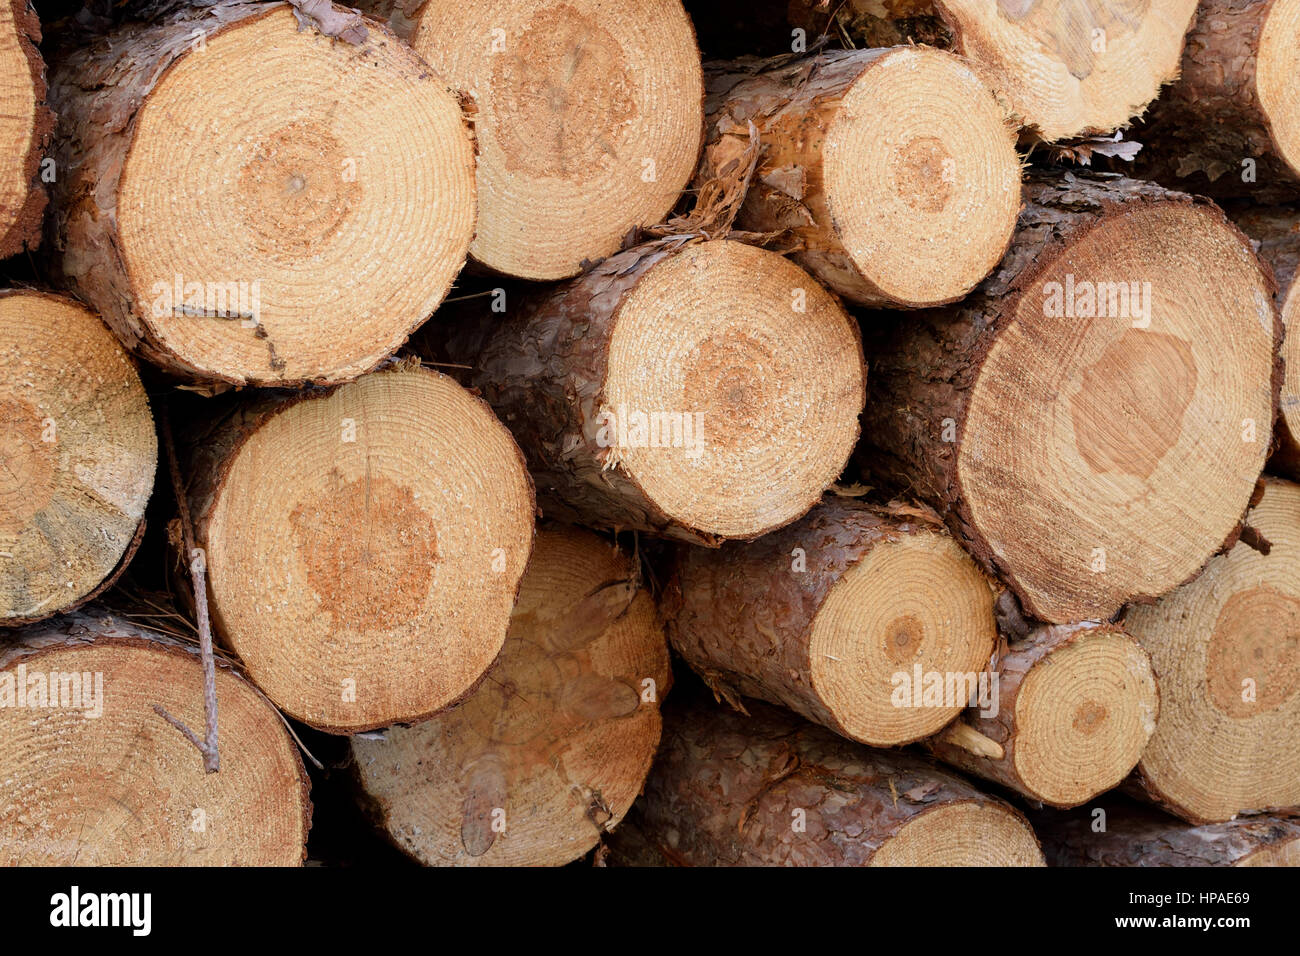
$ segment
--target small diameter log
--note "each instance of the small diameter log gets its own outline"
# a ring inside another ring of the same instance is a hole
[[[131,359],[96,315],[72,300],[32,291],[0,290],[0,499],[0,627],[38,620],[78,605],[111,585],[130,560],[143,534],[145,510],[153,485],[159,450],[148,398]]]
[[[151,26],[131,25],[63,56],[51,82],[59,117],[56,245],[63,279],[98,310],[124,343],[167,371],[186,378],[236,384],[287,385],[349,381],[390,355],[440,303],[462,265],[474,230],[475,194],[472,138],[455,96],[406,45],[374,23],[361,47],[298,26],[287,4],[224,3],[199,9],[188,5]]]
[[[1266,456],[1282,376],[1276,353],[1281,331],[1269,279],[1245,239],[1214,206],[1145,182],[1067,175],[1032,179],[1013,248],[994,274],[962,305],[913,314],[873,331],[871,392],[863,418],[862,466],[884,485],[906,489],[942,511],[960,541],[1015,591],[1028,614],[1050,624],[1109,619],[1126,602],[1157,597],[1194,575],[1214,552],[1233,540]]]
[[[796,524],[751,543],[730,543],[715,551],[682,546],[665,598],[671,643],[681,656],[720,694],[735,702],[737,693],[782,704],[847,737],[878,746],[900,745],[933,734],[955,717],[969,702],[969,692],[924,707],[920,691],[900,705],[899,687],[910,687],[916,674],[973,675],[986,669],[996,641],[993,589],[986,577],[927,509],[875,507],[854,501],[830,497]]]
[[[40,166],[54,127],[54,116],[46,105],[46,75],[44,62],[38,49],[41,38],[40,20],[28,0],[0,0],[0,260],[37,246],[40,238],[42,217],[47,203],[47,195],[42,183]]]
[[[1277,302],[1286,332],[1281,349],[1285,372],[1280,401],[1280,411],[1275,432],[1276,447],[1268,465],[1269,469],[1292,479],[1300,479],[1300,284],[1295,281],[1300,268],[1300,213],[1289,207],[1251,207],[1235,210],[1232,214],[1235,223],[1257,244],[1260,257],[1272,267],[1278,283]]]
[[[1053,806],[1076,806],[1121,783],[1136,764],[1156,726],[1159,698],[1148,653],[1118,626],[1082,623],[1040,628],[1022,642],[1001,646],[993,668],[998,676],[995,692],[927,743],[932,753],[954,766],[1010,788],[1035,801]]]
[[[1046,811],[1032,815],[1033,827],[1041,839],[1045,857],[1051,866],[1165,867],[1300,867],[1300,820],[1285,815],[1244,817],[1230,822],[1193,826],[1151,807],[1111,797],[1098,807],[1082,807],[1072,811]]]
[[[664,745],[647,782],[645,794],[609,841],[615,863],[701,866],[1044,866],[1037,839],[1020,813],[1001,800],[982,793],[961,778],[914,754],[867,749],[777,708],[755,703],[750,717],[723,707],[696,704],[692,707],[669,706],[665,713]]]
[[[427,718],[467,694],[499,653],[532,541],[535,508],[532,487],[518,449],[484,404],[447,377],[414,365],[380,371],[333,390],[243,404],[208,432],[192,432],[189,500],[197,544],[205,553],[216,634],[242,659],[251,678],[288,714],[323,731],[349,733]]]
[[[1139,172],[1175,188],[1218,197],[1238,196],[1274,202],[1300,198],[1300,74],[1295,61],[1296,42],[1300,32],[1300,0],[1201,0],[1194,26],[1187,38],[1178,81],[1163,92],[1133,137],[1144,145],[1137,158]]]
[[[952,54],[922,47],[839,51],[802,59],[746,60],[711,64],[707,74],[707,147],[699,181],[706,181],[747,148],[751,121],[757,126],[765,151],[736,223],[755,232],[789,231],[800,243],[792,258],[842,297],[865,305],[913,307],[958,301],[993,269],[1009,245],[1020,206],[1020,162],[1003,109],[968,65]]]
[[[679,0],[639,0],[634,11],[597,0],[431,0],[394,11],[409,19],[411,45],[443,79],[472,98],[478,145],[479,222],[470,253],[477,263],[497,272],[529,279],[552,280],[577,275],[588,264],[617,252],[630,229],[658,224],[674,206],[696,167],[702,136],[702,73],[694,29]]]
[[[216,686],[220,724],[221,772],[206,774],[198,750],[154,709],[157,705],[192,728],[204,725],[202,664],[196,646],[141,629],[99,608],[30,627],[0,653],[0,778],[5,780],[6,798],[0,806],[0,865],[294,866],[302,863],[311,815],[308,780],[295,745],[275,708],[227,662],[218,659]]]
[[[1140,793],[1192,823],[1222,822],[1242,813],[1300,806],[1300,605],[1300,486],[1276,479],[1265,480],[1260,501],[1249,511],[1246,524],[1265,540],[1266,555],[1241,542],[1225,555],[1215,556],[1201,576],[1150,606],[1129,609],[1124,626],[1150,652],[1161,695],[1161,711],[1154,735],[1139,764],[1135,782]]]
[[[1176,75],[1184,38],[1195,14],[1196,0],[1151,0],[1143,3],[1105,0],[1014,0],[996,3],[975,0],[789,0],[790,23],[806,30],[809,42],[822,32],[853,45],[909,42],[940,44],[950,42],[954,51],[969,58],[1020,122],[1048,141],[1115,130],[1140,113]]]
[[[475,358],[474,382],[514,434],[529,461],[547,515],[575,523],[647,531],[698,543],[715,544],[726,538],[752,538],[782,526],[804,514],[839,475],[856,442],[866,376],[857,324],[813,278],[776,253],[728,240],[699,242],[672,239],[644,244],[607,259],[586,274],[513,310]]]
[[[523,580],[503,653],[473,695],[452,710],[415,728],[393,728],[381,739],[352,737],[351,747],[362,800],[394,843],[421,862],[436,865],[562,865],[586,853],[619,822],[641,790],[660,738],[659,702],[670,687],[671,675],[663,628],[649,594],[637,586],[638,566],[609,542],[587,531],[559,527],[539,532],[535,551]]]

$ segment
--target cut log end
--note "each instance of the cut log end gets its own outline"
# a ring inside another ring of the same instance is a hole
[[[447,82],[474,95],[477,113],[480,222],[470,253],[477,262],[500,273],[545,281],[577,275],[585,260],[596,261],[617,251],[631,227],[657,224],[673,206],[694,169],[700,145],[702,121],[702,74],[693,28],[678,0],[645,0],[630,17],[595,0],[502,0],[488,4],[466,4],[456,0],[429,0],[416,15],[412,45]]]
[[[1275,316],[1266,280],[1241,236],[1213,208],[1180,202],[1132,203],[1105,215],[1063,254],[1042,262],[1010,311],[1015,322],[993,345],[977,376],[965,417],[956,474],[973,523],[985,540],[976,547],[992,563],[1009,569],[1009,580],[1030,613],[1048,622],[1107,618],[1135,596],[1156,596],[1191,577],[1238,524],[1264,462],[1274,405]],[[1174,512],[1181,520],[1153,519]]]
[[[844,250],[867,283],[889,304],[924,306],[956,301],[967,293],[991,271],[1008,248],[1020,206],[1020,166],[1013,135],[1001,107],[966,63],[947,53],[922,47],[899,47],[875,59],[846,92],[826,137],[822,170],[826,204]]]
[[[446,377],[423,368],[376,372],[322,397],[286,402],[246,435],[223,466],[210,505],[199,503],[199,534],[206,547],[215,622],[260,687],[286,712],[322,730],[351,732],[429,717],[465,694],[479,679],[501,648],[520,576],[530,553],[535,504],[519,449],[484,404]]]
[[[1294,746],[1295,727],[1300,718],[1300,500],[1300,486],[1270,478],[1261,499],[1246,518],[1272,545],[1268,556],[1242,545],[1212,560],[1200,577],[1152,605],[1127,611],[1125,626],[1149,650],[1161,682],[1161,713],[1156,732],[1138,767],[1146,794],[1193,823],[1224,821],[1241,812],[1300,805],[1300,754]]]
[[[641,789],[660,737],[659,701],[669,688],[670,674],[664,633],[649,595],[629,586],[636,571],[630,560],[602,538],[574,528],[539,532],[535,553],[523,581],[505,647],[480,687],[458,707],[416,728],[391,730],[383,741],[353,739],[356,772],[367,802],[395,843],[423,863],[443,865],[562,865],[586,853],[623,817]]]
[[[905,824],[871,856],[870,866],[938,867],[955,866],[1028,867],[1043,866],[1043,858],[1036,838],[1020,816],[1002,805],[984,801],[949,803],[924,812]]]
[[[1255,61],[1255,90],[1263,120],[1271,136],[1273,149],[1289,169],[1294,179],[1300,179],[1300,74],[1295,65],[1296,36],[1300,36],[1300,0],[1271,0],[1260,34]]]
[[[0,291],[0,486],[0,625],[12,625],[43,618],[88,599],[113,577],[136,547],[157,464],[157,442],[147,396],[133,363],[97,316],[73,301],[35,292]]]
[[[697,243],[653,266],[620,306],[611,340],[603,392],[604,434],[595,441],[606,448],[606,468],[616,464],[674,524],[721,538],[751,538],[786,524],[808,511],[840,473],[858,436],[857,418],[865,397],[865,370],[857,328],[838,303],[807,274],[780,256],[734,241]]]
[[[38,180],[41,151],[53,129],[53,117],[45,103],[46,86],[44,65],[37,46],[41,39],[39,19],[26,0],[0,0],[0,172],[0,260],[37,245],[47,195]]]
[[[249,684],[224,665],[216,670],[220,733],[221,773],[207,774],[195,746],[153,710],[157,704],[192,728],[203,726],[202,665],[195,648],[145,632],[114,618],[79,613],[31,628],[0,659],[0,774],[6,782],[7,798],[0,810],[0,863],[97,866],[240,865],[289,866],[301,864],[311,815],[307,778],[295,747],[273,706]]]

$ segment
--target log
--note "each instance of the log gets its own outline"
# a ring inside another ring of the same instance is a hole
[[[221,772],[206,774],[198,750],[154,709],[157,705],[192,728],[203,726],[203,669],[196,646],[138,627],[100,607],[29,627],[0,652],[0,773],[8,795],[0,809],[0,865],[294,866],[302,864],[311,816],[308,779],[294,743],[275,708],[224,659],[217,661],[216,687],[220,724]]]
[[[146,505],[152,490],[158,450],[150,404],[133,363],[96,315],[72,300],[34,291],[0,289],[0,418],[5,424],[0,433],[0,627],[28,623],[77,606],[109,587],[127,566],[143,535]]]
[[[1042,842],[1044,854],[1050,866],[1187,867],[1300,867],[1300,820],[1288,815],[1245,817],[1230,822],[1193,826],[1142,804],[1110,798],[1100,806],[1068,812],[1045,812],[1032,815],[1033,825]],[[1104,830],[1093,829],[1104,823]]]
[[[242,403],[207,427],[190,431],[188,502],[198,546],[205,552],[215,633],[243,661],[251,678],[285,713],[326,732],[350,733],[428,718],[469,693],[501,650],[519,581],[531,550],[535,507],[532,486],[517,447],[483,403],[444,375],[404,362],[329,391]]]
[[[942,512],[959,541],[1013,589],[1029,615],[1049,623],[1110,619],[1123,604],[1157,597],[1196,574],[1213,552],[1232,543],[1267,453],[1282,376],[1275,354],[1281,334],[1270,282],[1244,238],[1214,206],[1134,179],[1066,175],[1031,179],[1017,235],[999,269],[965,302],[871,329],[872,378],[859,463],[883,487],[902,487]]]
[[[617,252],[630,229],[658,224],[674,206],[696,167],[702,134],[702,75],[694,31],[679,0],[639,0],[634,14],[597,0],[429,0],[399,5],[397,23],[406,20],[412,46],[442,78],[472,98],[478,142],[479,223],[470,252],[476,264],[498,273],[536,280],[552,280],[575,276],[591,263]]]
[[[1110,132],[1140,113],[1176,75],[1183,42],[1196,10],[1196,0],[1153,0],[1149,2],[1022,0],[995,3],[975,0],[790,0],[791,23],[808,31],[808,43],[822,32],[856,45],[907,42],[938,44],[950,40],[954,51],[970,59],[1021,124],[1046,141]]]
[[[0,145],[0,240],[0,260],[39,245],[42,219],[47,202],[40,166],[54,127],[54,116],[46,104],[46,67],[38,48],[41,41],[41,22],[28,0],[0,0]]]
[[[641,799],[609,841],[612,862],[635,866],[653,858],[657,866],[1044,866],[1037,839],[1021,814],[1003,801],[980,792],[961,778],[913,754],[868,749],[768,705],[754,704],[752,716],[697,703],[692,707],[668,707],[665,711],[664,743]]]
[[[638,530],[713,546],[726,538],[752,538],[789,523],[808,511],[840,473],[856,441],[866,384],[858,326],[831,295],[799,268],[775,253],[730,240],[700,242],[677,238],[640,245],[606,260],[584,275],[511,309],[478,355],[461,357],[476,367],[471,379],[514,434],[526,456],[547,515],[566,522]]]
[[[223,3],[201,9],[186,5],[151,25],[133,24],[68,52],[52,77],[52,95],[60,114],[55,241],[60,278],[97,309],[127,346],[171,374],[194,381],[285,386],[349,381],[389,356],[440,303],[464,261],[474,227],[473,140],[456,98],[408,47],[375,23],[360,48],[303,28],[286,4]]]
[[[449,712],[415,728],[393,728],[381,739],[352,737],[353,768],[364,804],[393,843],[422,863],[433,865],[563,865],[589,852],[623,817],[641,789],[660,738],[659,702],[670,688],[671,674],[663,628],[650,595],[637,585],[638,566],[611,543],[587,531],[558,527],[540,531],[531,564],[525,574],[503,652],[475,693]]]
[[[1174,188],[1217,197],[1243,197],[1274,202],[1300,198],[1300,78],[1295,65],[1295,42],[1300,29],[1299,0],[1201,0],[1182,58],[1179,79],[1160,96],[1133,137],[1145,144],[1137,158],[1140,173]]]
[[[782,704],[844,736],[879,747],[910,743],[937,732],[967,706],[969,693],[929,706],[899,706],[895,692],[916,673],[963,674],[985,671],[995,644],[994,595],[988,580],[927,509],[878,507],[857,501],[830,497],[796,524],[751,543],[729,543],[715,551],[682,546],[663,601],[673,647],[719,693],[735,703],[740,694]]]
[[[1148,653],[1121,628],[1108,624],[1084,623],[1039,628],[1023,642],[1002,642],[994,665],[999,679],[989,707],[968,709],[956,722],[927,742],[932,753],[953,766],[1007,787],[1038,803],[1060,807],[1078,806],[1121,783],[1137,763],[1156,726],[1160,700]]]
[[[898,307],[932,306],[958,301],[989,273],[1008,248],[1020,205],[1020,162],[1013,133],[998,102],[967,64],[952,54],[927,48],[902,46],[889,49],[838,51],[807,58],[748,59],[710,64],[707,74],[707,145],[699,181],[708,181],[748,146],[750,121],[756,124],[765,151],[736,223],[760,234],[787,230],[800,244],[792,258],[840,296],[863,305]]]
[[[1268,465],[1269,470],[1293,479],[1300,479],[1300,285],[1295,282],[1300,266],[1300,214],[1290,207],[1250,207],[1234,209],[1231,214],[1235,222],[1256,244],[1260,255],[1273,269],[1278,285],[1277,301],[1285,331],[1282,347],[1284,372],[1279,415],[1275,432],[1275,449]]]
[[[1300,716],[1300,558],[1300,486],[1271,477],[1263,482],[1262,496],[1247,515],[1247,524],[1265,540],[1266,555],[1243,543],[1211,561],[1201,576],[1150,606],[1129,609],[1123,625],[1150,652],[1161,693],[1161,713],[1154,734],[1139,763],[1134,790],[1191,823],[1220,823],[1242,813],[1300,806],[1300,748],[1295,747]]]

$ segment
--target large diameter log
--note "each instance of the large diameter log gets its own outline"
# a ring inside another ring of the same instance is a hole
[[[878,746],[900,745],[933,734],[954,718],[969,702],[969,692],[923,707],[919,687],[915,704],[898,705],[897,689],[918,674],[974,674],[985,671],[996,642],[993,589],[983,573],[926,509],[882,508],[831,497],[794,525],[751,543],[729,543],[717,550],[682,547],[665,599],[671,640],[676,651],[719,693],[731,699],[740,694],[783,704],[847,737]]]
[[[45,66],[38,47],[42,37],[39,18],[27,0],[0,0],[0,260],[38,244],[47,196],[40,177],[42,157],[54,127],[54,117],[45,102],[47,92]]]
[[[158,706],[193,729],[204,722],[203,666],[195,646],[141,629],[98,608],[30,627],[0,652],[0,778],[5,781],[6,798],[0,806],[0,865],[119,866],[123,865],[290,866],[302,863],[311,815],[308,780],[296,748],[275,708],[225,661],[217,658],[216,684],[221,772],[206,774],[199,751],[154,709]]]
[[[958,306],[913,314],[873,332],[871,392],[863,418],[862,464],[882,482],[906,488],[944,513],[957,537],[1016,592],[1029,615],[1051,623],[1109,619],[1125,603],[1157,597],[1191,577],[1235,535],[1268,451],[1281,377],[1276,352],[1281,332],[1270,281],[1247,242],[1215,206],[1137,180],[1066,176],[1031,181],[1013,249],[975,294]]]
[[[1099,807],[1080,808],[1069,812],[1044,812],[1033,815],[1032,822],[1050,866],[1178,867],[1300,867],[1300,821],[1292,816],[1251,816],[1229,822],[1194,826],[1153,808],[1125,800],[1108,799]]]
[[[746,148],[750,121],[757,126],[765,151],[737,221],[744,228],[759,232],[788,231],[800,241],[793,259],[833,290],[853,302],[877,306],[923,306],[958,301],[992,270],[1008,247],[1020,206],[1020,163],[1014,137],[1001,107],[969,66],[955,55],[926,47],[905,47],[828,53],[806,59],[712,63],[707,75],[707,145],[701,178],[705,180]]]
[[[1184,39],[1196,10],[1196,0],[1023,0],[996,3],[983,0],[789,0],[791,23],[808,31],[826,32],[870,45],[910,41],[940,44],[950,39],[953,50],[971,59],[1022,125],[1048,141],[1114,130],[1138,115],[1177,74]]]
[[[659,223],[674,206],[696,167],[702,135],[702,74],[694,30],[679,0],[640,0],[633,11],[596,0],[430,0],[403,15],[414,48],[444,80],[473,99],[478,147],[479,223],[470,252],[475,262],[494,271],[530,279],[551,280],[577,275],[586,265],[618,251],[630,229]]]
[[[444,375],[403,365],[374,373],[331,391],[244,404],[206,433],[193,433],[189,497],[197,544],[205,551],[213,621],[220,636],[246,665],[249,676],[288,714],[324,731],[346,733],[424,719],[461,698],[479,681],[502,647],[517,588],[531,549],[535,507],[532,487],[517,446],[484,404]]]
[[[637,587],[638,566],[609,542],[589,532],[559,527],[539,532],[535,551],[523,580],[503,652],[475,693],[452,710],[414,728],[393,728],[381,739],[352,737],[354,768],[363,801],[395,844],[426,865],[561,865],[586,853],[619,822],[640,792],[660,738],[659,702],[670,687],[671,675],[663,628],[649,594]]]
[[[1235,210],[1232,214],[1235,222],[1258,246],[1258,253],[1273,269],[1278,285],[1277,301],[1285,331],[1282,349],[1284,376],[1280,400],[1280,412],[1275,433],[1276,446],[1268,468],[1293,479],[1300,479],[1300,284],[1295,281],[1300,268],[1300,214],[1288,206],[1264,207],[1251,206]]]
[[[645,244],[609,258],[579,278],[512,310],[476,357],[473,381],[515,435],[526,456],[547,514],[569,522],[646,531],[706,544],[764,534],[805,514],[839,475],[857,439],[866,375],[857,325],[812,277],[778,254],[733,241],[688,242],[676,239]]]
[[[1076,806],[1121,783],[1137,763],[1156,726],[1160,699],[1147,652],[1131,637],[1115,625],[1084,623],[1040,628],[1018,643],[1003,644],[992,667],[998,677],[996,693],[927,742],[932,752],[949,764],[1010,788],[1035,801],[1052,806]]]
[[[475,227],[474,146],[456,97],[407,46],[375,23],[359,48],[300,27],[287,4],[222,4],[200,10],[188,6],[153,26],[131,26],[66,54],[51,80],[59,115],[56,244],[64,280],[99,311],[125,344],[169,372],[192,379],[270,385],[344,382],[374,367],[438,306],[463,263]]]
[[[1151,606],[1129,609],[1124,625],[1150,652],[1161,693],[1161,714],[1151,741],[1139,762],[1136,784],[1144,795],[1192,823],[1222,822],[1240,813],[1300,806],[1300,606],[1300,485],[1268,478],[1260,501],[1248,513],[1247,524],[1267,541],[1267,555],[1241,543],[1211,561],[1202,576]]]
[[[76,606],[110,586],[129,562],[143,534],[145,509],[153,487],[158,448],[148,398],[131,359],[96,315],[72,300],[32,291],[0,290],[0,491],[0,627],[28,623]]]
[[[669,706],[665,711],[664,745],[647,782],[645,794],[609,841],[615,862],[705,866],[1044,866],[1037,839],[1021,814],[1001,800],[981,793],[960,777],[912,754],[867,749],[777,708],[755,703],[752,715],[697,704],[687,708]]]
[[[1201,194],[1284,200],[1300,197],[1300,73],[1295,64],[1296,37],[1300,34],[1300,0],[1202,0],[1183,55],[1179,80],[1159,96],[1135,138],[1144,144],[1137,161],[1141,172],[1170,186]]]

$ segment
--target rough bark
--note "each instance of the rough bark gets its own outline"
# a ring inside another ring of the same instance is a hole
[[[54,128],[54,115],[46,103],[47,86],[45,65],[38,48],[42,38],[39,18],[28,0],[3,0],[0,4],[0,98],[0,140],[4,141],[0,157],[0,259],[37,247],[40,241],[42,220],[48,199],[40,168]]]

